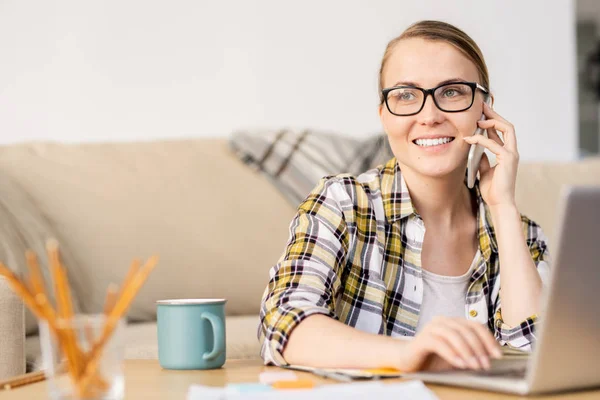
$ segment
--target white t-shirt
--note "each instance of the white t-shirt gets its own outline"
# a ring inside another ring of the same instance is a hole
[[[468,270],[463,275],[457,276],[446,276],[433,273],[424,269],[421,270],[423,282],[423,300],[421,305],[418,323],[416,329],[417,334],[435,316],[459,317],[466,318],[467,316],[466,297],[471,276],[475,266],[479,251],[478,249]]]

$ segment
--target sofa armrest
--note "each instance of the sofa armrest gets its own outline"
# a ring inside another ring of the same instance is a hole
[[[24,306],[20,299],[12,291],[4,277],[0,277],[0,381],[11,377],[25,373],[26,361],[25,354]]]

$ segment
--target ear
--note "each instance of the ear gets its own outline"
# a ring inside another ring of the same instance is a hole
[[[385,110],[385,105],[386,104],[382,103],[378,106],[378,115],[381,121],[383,122],[383,113]]]
[[[381,126],[384,132],[387,134],[386,125],[385,127],[383,116],[384,114],[387,110],[385,104],[383,103],[384,104],[380,104],[378,108],[378,115],[380,119]]]
[[[495,99],[493,94],[490,94],[491,100],[490,108],[491,107],[493,110],[494,101]]]

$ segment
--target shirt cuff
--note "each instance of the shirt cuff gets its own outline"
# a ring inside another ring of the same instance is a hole
[[[495,314],[494,319],[496,340],[497,339],[501,346],[507,345],[512,348],[515,348],[524,351],[532,351],[532,344],[535,340],[535,331],[536,325],[539,321],[537,314],[532,315],[514,327],[511,327],[502,321],[501,308]]]
[[[263,319],[261,326],[260,340],[261,342],[261,356],[265,365],[285,366],[290,365],[284,358],[282,354],[293,330],[298,324],[311,315],[320,314],[335,318],[335,314],[327,308],[312,305],[300,306],[292,306],[288,305],[279,307],[275,312],[279,314],[274,324],[270,325],[265,324]]]

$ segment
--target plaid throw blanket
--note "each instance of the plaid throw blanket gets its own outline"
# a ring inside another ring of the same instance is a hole
[[[386,162],[393,156],[385,134],[377,134],[364,139],[358,139],[337,134],[307,130],[299,131],[287,130],[277,131],[240,131],[233,134],[229,143],[232,150],[243,162],[255,170],[264,173],[294,207],[298,206],[306,197],[322,177],[344,173],[349,173],[355,176]]]

